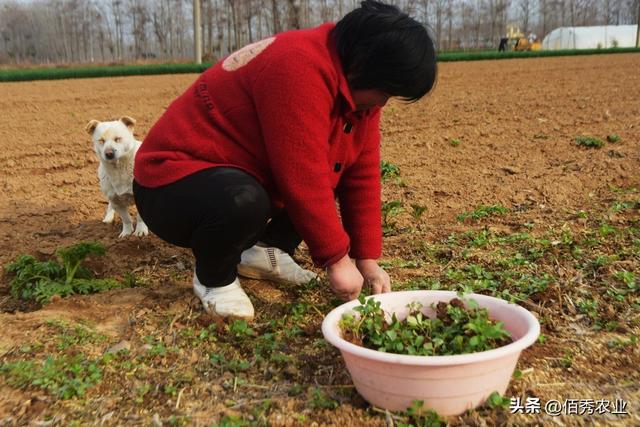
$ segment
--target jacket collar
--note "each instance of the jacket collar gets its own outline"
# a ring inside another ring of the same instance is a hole
[[[335,40],[331,32],[336,25],[332,23],[328,23],[321,25],[321,28],[326,31],[327,35],[326,43],[335,69],[338,77],[338,93],[341,95],[345,102],[345,108],[346,112],[354,112],[356,107],[352,95],[351,90],[349,87],[347,79],[344,73],[341,61],[337,49]]]

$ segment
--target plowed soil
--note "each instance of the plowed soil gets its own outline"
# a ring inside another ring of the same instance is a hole
[[[383,198],[427,207],[417,226],[408,214],[398,216],[398,230],[417,227],[411,235],[399,231],[385,238],[384,260],[412,259],[416,240],[439,243],[450,234],[471,228],[456,217],[481,205],[503,205],[519,216],[484,225],[491,231],[509,233],[524,224],[541,232],[564,223],[576,212],[589,211],[612,200],[612,189],[640,189],[640,58],[638,54],[605,55],[440,64],[439,84],[429,97],[410,106],[394,101],[385,108],[382,125],[382,158],[400,167],[401,181],[384,184]],[[48,320],[89,323],[109,340],[93,350],[99,352],[123,340],[135,341],[131,331],[146,321],[153,324],[152,336],[176,318],[185,325],[201,314],[190,289],[193,261],[189,251],[166,244],[155,237],[118,239],[120,223],[108,225],[101,222],[107,204],[98,187],[96,158],[84,125],[91,119],[106,120],[126,115],[137,119],[136,136],[141,140],[166,107],[197,77],[193,75],[158,76],[8,83],[0,84],[0,265],[5,265],[24,252],[43,259],[54,255],[56,248],[87,240],[103,242],[108,255],[89,262],[96,275],[122,279],[131,272],[144,281],[145,286],[57,300],[43,307],[14,299],[9,292],[10,277],[5,273],[0,284],[0,356],[12,361],[19,347],[45,338]],[[276,391],[282,380],[249,370],[244,381],[255,385],[253,389],[209,387],[197,378],[169,400],[147,396],[138,402],[126,391],[135,385],[122,379],[105,382],[75,400],[60,400],[35,387],[9,386],[0,372],[0,425],[25,425],[38,420],[47,425],[67,425],[75,419],[81,425],[157,425],[178,419],[194,425],[210,425],[226,414],[249,414],[247,407],[272,399],[273,407],[252,421],[276,425],[389,425],[386,416],[370,408],[354,393],[334,396],[339,408],[309,410],[303,397]],[[552,303],[529,301],[527,308],[546,314],[553,326],[542,328],[547,340],[524,352],[518,367],[526,374],[507,391],[507,396],[536,396],[545,400],[625,398],[628,415],[508,415],[508,411],[490,410],[448,420],[454,424],[514,424],[546,425],[555,420],[566,425],[640,425],[640,359],[637,344],[622,352],[612,352],[603,344],[610,338],[574,316],[560,293]],[[289,373],[287,383],[349,388],[350,381],[336,351],[327,349],[323,357],[300,362],[307,368]],[[300,293],[272,283],[248,280],[243,282],[256,306],[258,326],[269,322],[279,304],[295,302]],[[389,269],[393,283],[437,274],[437,267],[427,264]],[[622,139],[596,150],[576,145],[574,137],[587,134],[604,140],[613,133]],[[571,288],[573,281],[558,272],[556,289]],[[639,324],[628,323],[626,337],[639,334]],[[318,316],[310,340],[322,337],[317,327],[322,318]],[[572,356],[572,368],[559,366],[566,355]],[[298,258],[311,269],[304,248]],[[638,277],[640,272],[637,262],[628,268]],[[226,376],[218,369],[207,375]],[[321,291],[322,298],[330,298],[330,292]],[[638,209],[631,212],[637,223]]]

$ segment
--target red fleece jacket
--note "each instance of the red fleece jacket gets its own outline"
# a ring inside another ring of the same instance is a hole
[[[136,182],[147,187],[157,187],[171,183],[200,170],[215,166],[227,166],[239,168],[254,176],[266,189],[274,205],[285,208],[296,229],[308,246],[314,262],[321,266],[331,265],[348,253],[355,259],[377,259],[381,254],[380,155],[379,108],[357,112],[330,33],[334,24],[325,24],[316,28],[285,32],[239,50],[203,73],[187,91],[174,101],[149,132],[137,154],[134,171]],[[340,216],[336,210],[335,195],[339,200]]]

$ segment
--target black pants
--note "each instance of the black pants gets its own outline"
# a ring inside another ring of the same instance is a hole
[[[168,185],[156,188],[143,187],[134,181],[133,186],[135,200],[138,211],[150,230],[163,240],[178,246],[191,248],[196,260],[196,274],[202,284],[209,287],[223,286],[229,284],[235,279],[242,252],[260,241],[283,250],[292,256],[301,239],[289,219],[286,211],[272,212],[270,200],[266,191],[256,179],[239,169],[222,167],[217,167],[200,171]]]

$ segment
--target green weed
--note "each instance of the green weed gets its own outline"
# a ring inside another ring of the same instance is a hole
[[[578,146],[583,146],[589,148],[600,148],[604,146],[604,142],[601,140],[597,138],[589,136],[577,136],[574,140]]]
[[[223,354],[219,354],[213,353],[209,355],[209,360],[211,364],[217,367],[221,368],[221,371],[227,370],[236,373],[246,371],[252,367],[252,364],[249,360],[241,358],[237,358],[227,359]]]
[[[563,356],[560,360],[560,363],[563,368],[567,369],[571,368],[573,363],[573,359],[572,354],[568,351],[566,351]]]
[[[437,290],[442,288],[440,281],[434,278],[426,277],[422,277],[413,279],[397,284],[394,284],[394,290]]]
[[[488,216],[497,215],[503,215],[509,212],[508,209],[500,205],[479,205],[474,211],[468,212],[458,215],[457,220],[463,222],[468,219],[477,220]]]
[[[617,231],[617,228],[605,222],[603,222],[600,226],[598,230],[600,237],[606,237],[611,235],[615,235]]]
[[[86,326],[80,324],[70,325],[61,321],[50,321],[46,324],[60,332],[56,335],[57,343],[57,349],[61,351],[71,348],[88,344],[102,342],[106,341],[107,337],[96,332]]]
[[[412,404],[402,415],[407,418],[406,422],[403,420],[398,422],[398,427],[440,427],[446,424],[444,420],[440,418],[436,412],[424,408],[424,402],[419,400],[414,400]]]
[[[640,199],[636,199],[638,200],[620,201],[615,201],[612,206],[611,208],[613,212],[619,212],[627,210],[638,209],[640,209]]]
[[[397,223],[390,220],[396,216],[401,212],[402,208],[402,201],[389,201],[382,204],[382,228],[384,234],[388,234],[394,231]]]
[[[383,181],[396,177],[399,177],[400,173],[400,168],[396,165],[387,161],[382,160],[380,164],[381,173],[381,177]]]
[[[448,303],[441,302],[434,306],[437,312],[437,317],[433,318],[426,317],[422,312],[422,305],[416,302],[409,305],[410,313],[402,322],[393,313],[390,324],[385,319],[385,315],[380,303],[373,298],[366,299],[362,294],[359,299],[361,305],[354,308],[357,315],[346,313],[338,323],[347,340],[379,351],[399,354],[418,355],[445,355],[462,354],[489,350],[510,343],[509,333],[504,329],[502,322],[495,322],[489,319],[487,310],[479,307],[473,300],[466,301],[466,307],[462,300],[455,299]]]
[[[84,396],[85,391],[102,380],[102,372],[98,361],[86,359],[82,353],[72,356],[48,357],[41,364],[31,360],[23,360],[0,365],[0,373],[4,375],[8,384],[20,388],[34,386],[45,390],[62,399],[67,399],[77,396]]]
[[[416,221],[419,220],[426,210],[426,207],[421,205],[415,204],[411,204],[411,215]]]
[[[510,398],[501,396],[496,390],[489,397],[486,402],[486,406],[491,409],[505,409],[509,408],[510,404]]]
[[[608,341],[607,346],[612,349],[621,350],[625,350],[629,349],[632,350],[636,348],[638,343],[638,339],[636,335],[632,335],[630,339],[624,339],[616,338]]]
[[[630,289],[639,289],[639,285],[634,272],[624,270],[613,273],[614,278],[618,280],[624,284]]]
[[[238,340],[241,340],[247,337],[251,337],[255,336],[255,332],[249,325],[245,320],[234,320],[229,326],[229,332],[231,336]]]
[[[176,427],[186,426],[190,424],[190,418],[187,416],[180,416],[172,415],[167,419],[167,423],[171,426]]]
[[[616,143],[621,141],[621,137],[619,135],[615,134],[611,134],[606,137],[607,141],[611,143]]]
[[[328,396],[319,388],[314,388],[310,391],[310,395],[308,401],[309,406],[314,409],[330,409],[332,410],[338,408],[339,403]]]
[[[590,299],[580,299],[576,301],[576,307],[579,313],[584,314],[592,319],[596,319],[598,316],[598,305],[597,301]]]
[[[87,256],[92,255],[102,256],[106,253],[104,247],[98,243],[85,242],[57,250],[57,262],[52,260],[41,262],[29,255],[20,255],[16,260],[5,267],[6,271],[15,275],[10,283],[12,296],[26,300],[34,300],[40,303],[47,303],[55,294],[64,297],[75,294],[86,294],[95,293],[114,288],[123,287],[120,283],[112,279],[95,279],[89,270],[82,266],[82,263]]]

